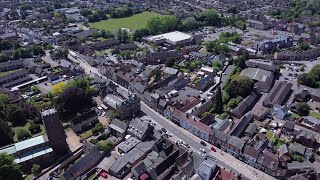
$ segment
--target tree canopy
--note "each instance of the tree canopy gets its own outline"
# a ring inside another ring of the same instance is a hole
[[[171,16],[165,15],[167,16],[163,16],[155,17],[151,19],[147,22],[147,27],[149,30],[151,34],[159,34],[169,32],[175,30],[178,26],[178,20],[175,16]]]
[[[244,98],[246,97],[252,92],[254,83],[253,80],[246,76],[238,76],[231,80],[231,81],[229,85],[225,90],[229,93],[230,97],[235,97],[240,96]]]
[[[7,180],[21,180],[23,179],[21,169],[20,171],[20,166],[14,162],[14,158],[11,156],[4,153],[0,153],[0,179]]]
[[[311,87],[315,88],[320,87],[320,65],[315,65],[311,70],[309,73],[304,73],[299,75],[297,81],[298,79],[298,84],[303,85],[310,87]]]

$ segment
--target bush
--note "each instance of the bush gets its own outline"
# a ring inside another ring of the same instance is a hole
[[[115,118],[120,118],[120,114],[115,112],[112,112],[110,115],[110,120],[113,120]]]
[[[41,170],[41,166],[37,164],[33,164],[32,169],[31,167],[31,171],[34,176],[38,176],[40,174]]]
[[[304,160],[304,158],[296,154],[293,154],[292,158],[294,158],[292,159],[299,162],[303,162]]]
[[[30,134],[27,130],[26,130],[22,128],[20,128],[16,130],[16,135],[17,133],[18,140],[22,140],[32,136]]]
[[[40,132],[41,130],[40,125],[38,124],[31,123],[29,127],[28,128],[31,133],[31,134],[35,134]]]
[[[99,141],[96,139],[91,139],[89,142],[93,144],[95,144]]]
[[[101,132],[103,129],[103,125],[100,123],[96,123],[95,127],[93,129],[92,127],[92,132],[94,135],[98,135],[100,131]]]
[[[99,141],[97,144],[98,147],[100,151],[102,151],[106,152],[107,151],[112,147],[113,143],[114,142],[104,140],[103,141]]]
[[[106,140],[108,138],[107,134],[104,133],[102,134],[98,137],[98,140]]]
[[[227,118],[228,116],[228,114],[224,112],[225,113],[223,113],[220,115],[218,117],[223,120]]]

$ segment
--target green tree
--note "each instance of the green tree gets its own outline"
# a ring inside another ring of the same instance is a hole
[[[299,42],[299,47],[302,51],[306,51],[310,49],[311,48],[309,44],[304,42],[300,43]]]
[[[206,43],[206,50],[209,52],[213,52],[217,44],[217,42],[215,41],[210,41]]]
[[[254,83],[253,80],[246,76],[238,76],[231,80],[229,86],[227,86],[225,90],[227,91],[230,96],[231,97],[235,97],[240,96],[244,98],[246,97],[252,92]]]
[[[300,74],[297,79],[298,84],[300,85],[304,85],[310,87],[316,87],[316,83],[312,76],[308,75],[310,74],[304,73],[302,74]]]
[[[175,63],[174,59],[170,58],[168,60],[167,58],[165,65],[168,67],[173,67]]]
[[[89,17],[87,16],[92,15],[92,11],[88,9],[84,8],[83,7],[80,11],[80,14],[85,17]]]
[[[309,113],[310,108],[308,104],[304,102],[299,102],[296,106],[296,110],[299,115],[302,116],[307,116]]]
[[[207,10],[201,13],[199,19],[203,22],[204,22],[205,25],[210,26],[219,26],[221,23],[221,19],[220,17],[215,10],[211,9]]]
[[[3,119],[0,118],[0,138],[1,136],[0,146],[4,146],[9,144],[13,142],[13,136],[14,134],[11,127],[8,123],[8,122],[3,120]],[[0,166],[0,178],[1,176],[1,168]],[[1,162],[1,157],[0,160]]]
[[[7,180],[21,180],[23,179],[21,169],[20,171],[20,166],[14,162],[14,157],[11,156],[4,153],[0,153],[0,179]]]
[[[223,107],[222,94],[220,86],[218,86],[215,94],[215,99],[214,103],[215,111],[216,113],[221,114],[223,111]]]
[[[182,27],[184,31],[196,29],[202,25],[193,17],[189,17],[185,19],[182,24]]]
[[[147,22],[147,27],[149,30],[151,34],[158,34],[167,32],[175,30],[178,27],[179,23],[178,19],[174,16],[170,16],[166,15],[167,16],[163,16],[155,17],[151,19]]]
[[[31,171],[34,176],[38,176],[41,172],[41,166],[37,164],[33,164],[31,170]]]
[[[317,65],[313,67],[309,73],[310,76],[317,82],[319,82],[320,80],[320,65]]]
[[[135,30],[132,37],[133,37],[133,40],[140,40],[145,36],[150,35],[150,31],[146,28],[143,28]]]
[[[218,44],[215,48],[215,52],[218,54],[228,54],[230,52],[230,48],[225,44]]]

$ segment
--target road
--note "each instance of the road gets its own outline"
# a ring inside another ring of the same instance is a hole
[[[239,172],[248,178],[252,180],[262,180],[267,179],[269,180],[276,179],[263,172],[254,168],[226,153],[221,154],[219,153],[213,152],[209,149],[212,145],[205,147],[200,144],[201,139],[195,136],[186,130],[180,127],[164,117],[158,113],[141,101],[141,109],[145,114],[151,118],[160,125],[165,128],[178,138],[189,144],[193,148],[198,150],[203,147],[209,154],[217,159],[219,164],[235,172]],[[87,74],[94,73],[100,76],[101,75],[96,68],[92,67],[86,62],[84,58],[80,58],[76,59],[70,56],[69,58],[73,61],[79,63],[82,68],[84,68]],[[121,86],[120,87],[127,90]]]
[[[77,59],[72,57],[69,53],[68,56],[68,58],[72,61],[76,63],[80,63],[79,64],[84,70],[86,74],[90,74],[93,73],[99,76],[103,76],[98,72],[98,69],[89,65],[86,60],[86,58],[82,55],[74,51],[70,50],[68,51],[71,52],[72,52],[78,55],[78,58]]]
[[[212,146],[207,145],[207,147],[205,147],[199,143],[201,139],[195,136],[186,130],[173,123],[146,105],[145,103],[141,102],[141,110],[147,115],[153,119],[157,123],[165,128],[180,139],[184,141],[189,144],[189,145],[195,149],[199,150],[200,148],[204,148],[208,154],[209,154],[217,159],[219,164],[223,166],[236,172],[239,172],[248,178],[253,180],[276,179],[272,177],[261,171],[254,168],[226,153],[221,154],[216,152],[212,152],[209,148]]]

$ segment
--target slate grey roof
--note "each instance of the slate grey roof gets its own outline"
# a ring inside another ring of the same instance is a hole
[[[176,75],[179,71],[179,70],[174,68],[168,67],[166,67],[163,72],[167,74],[174,75]]]
[[[243,154],[244,154],[251,157],[255,159],[257,159],[260,153],[261,152],[257,149],[255,149],[255,148],[248,145],[245,145],[244,147]]]
[[[150,128],[151,128],[149,123],[143,122],[142,123],[141,119],[135,118],[137,119],[132,119],[129,125],[129,128],[127,130],[128,132],[133,134],[140,139],[144,137]]]
[[[246,128],[245,133],[247,133],[252,136],[257,132],[257,130],[258,126],[254,123],[250,123],[248,127]]]
[[[276,171],[278,169],[279,165],[279,159],[277,155],[273,153],[268,150],[265,149],[262,153],[261,152],[258,158],[258,161],[257,162],[261,164],[263,166],[273,171]]]
[[[243,70],[240,74],[240,76],[246,76],[257,81],[266,81],[267,77],[269,77],[273,75],[273,72],[262,69],[256,68],[247,68]]]
[[[293,143],[289,145],[289,149],[292,151],[294,151],[303,155],[304,153],[305,155],[306,147],[304,146],[299,144]]]
[[[90,36],[94,33],[99,32],[95,29],[92,29],[84,31],[77,33],[73,34],[73,36],[75,36],[77,38],[85,38]]]
[[[271,61],[269,62],[265,62],[260,60],[260,61],[258,60],[251,59],[247,60],[245,64],[250,67],[256,68],[260,68],[266,70],[275,72],[276,71],[276,67]]]
[[[146,154],[142,152],[142,151],[136,148],[134,148],[126,154],[122,156],[113,164],[109,170],[121,176],[122,177],[126,175],[127,174],[123,174],[123,171],[127,169],[127,168],[131,168],[134,163],[143,156]]]
[[[231,137],[230,135],[225,133],[218,130],[212,129],[214,130],[214,134],[215,138],[216,138],[223,142],[228,142]]]
[[[74,124],[78,124],[82,122],[82,121],[86,121],[86,120],[96,117],[97,119],[97,115],[95,110],[93,109],[80,115],[78,115],[74,118],[71,120]]]
[[[125,132],[127,128],[127,124],[126,123],[115,118],[114,118],[109,126],[109,128],[111,128],[121,133],[124,133]]]
[[[241,150],[242,150],[243,147],[245,143],[246,142],[241,139],[235,136],[231,136],[229,140],[228,141],[229,144]]]
[[[283,104],[285,99],[288,95],[291,90],[292,84],[293,83],[289,83],[282,81],[276,81],[275,85],[273,87],[266,97],[265,98],[263,102],[263,105],[267,107],[273,107],[273,105],[277,104],[281,105]]]
[[[253,115],[251,113],[247,113],[247,114],[243,116],[230,132],[231,137],[232,136],[235,136],[240,137],[241,135],[249,124],[253,119]]]
[[[98,162],[103,155],[99,150],[97,147],[96,147],[91,150],[91,151],[70,167],[66,170],[60,178],[63,180],[66,180],[73,179],[79,176],[90,168]]]
[[[314,171],[314,167],[315,165],[309,161],[304,161],[301,163],[297,161],[293,161],[293,162],[287,164],[288,170],[290,171],[294,170],[309,169],[313,169]]]
[[[294,121],[286,120],[286,121],[283,126],[285,128],[289,129],[293,129],[295,124],[295,122]]]
[[[240,102],[237,107],[231,110],[231,114],[232,113],[239,117],[238,118],[242,116],[246,113],[253,107],[255,102],[257,101],[258,97],[259,97],[255,91],[254,90],[251,94]]]
[[[281,156],[289,152],[288,149],[287,145],[285,144],[284,144],[279,147],[278,152],[279,156]]]

